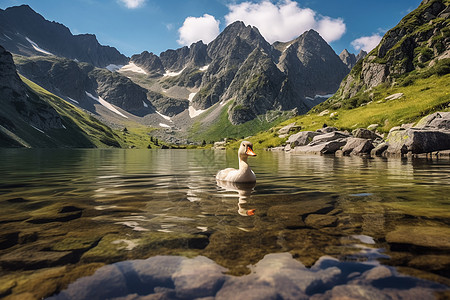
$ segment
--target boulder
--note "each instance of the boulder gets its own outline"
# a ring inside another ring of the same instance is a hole
[[[328,142],[339,139],[347,138],[350,136],[342,132],[336,131],[332,131],[334,132],[331,132],[320,135],[314,137],[311,143],[311,147],[312,145],[316,145],[322,143]]]
[[[297,133],[290,136],[286,143],[292,148],[299,146],[304,146],[308,144],[312,141],[314,137],[321,134],[320,132],[306,131],[302,131]]]
[[[368,126],[367,129],[373,131],[377,129],[380,125],[378,124],[372,124]]]
[[[338,131],[338,128],[334,127],[324,127],[322,128],[317,130],[317,132],[322,133],[328,133],[336,131]]]
[[[387,150],[388,153],[403,154],[410,152],[414,154],[435,152],[434,151],[446,150],[450,149],[450,131],[436,130],[426,130],[411,128],[412,129],[390,131],[387,140],[389,146]]]
[[[371,151],[371,156],[382,156],[384,152],[388,149],[388,144],[386,143],[382,143],[378,145],[373,149]]]
[[[385,100],[394,100],[402,98],[405,95],[402,93],[397,93],[393,94],[385,98]]]
[[[342,139],[333,140],[317,144],[312,143],[306,146],[298,147],[297,147],[293,150],[295,153],[304,154],[333,154],[343,146],[347,143],[346,139],[340,138]]]
[[[417,123],[415,127],[418,128],[434,128],[439,129],[450,130],[450,112],[437,112],[423,118]]]
[[[368,129],[363,128],[359,128],[352,131],[352,135],[356,138],[358,138],[369,139],[374,140],[381,137],[374,132]]]
[[[295,122],[292,123],[279,129],[278,133],[279,135],[288,134],[288,133],[293,131],[300,130],[301,128],[301,126],[297,126]]]
[[[367,139],[353,137],[355,138],[348,138],[346,144],[342,149],[344,155],[356,155],[369,154],[370,152],[374,147],[371,141]]]

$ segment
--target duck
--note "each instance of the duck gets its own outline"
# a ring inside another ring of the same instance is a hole
[[[249,183],[256,182],[256,176],[249,166],[246,159],[250,156],[257,156],[253,150],[253,144],[248,141],[243,141],[240,145],[238,152],[239,165],[239,169],[229,168],[224,169],[219,171],[216,176],[216,180],[221,181],[233,182],[240,183]]]

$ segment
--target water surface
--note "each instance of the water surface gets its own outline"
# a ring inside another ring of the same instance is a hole
[[[354,157],[303,156],[280,152],[261,152],[249,161],[257,176],[257,185],[234,185],[217,183],[214,178],[215,172],[226,167],[237,167],[237,154],[233,151],[191,150],[23,150],[0,150],[0,297],[30,296],[37,298],[48,297],[81,299],[157,295],[171,299],[188,299],[211,296],[218,299],[233,296],[264,298],[328,298],[358,294],[403,298],[420,293],[422,298],[432,298],[449,287],[450,245],[450,160],[400,159],[366,159]],[[109,294],[97,294],[100,286],[108,285]]]

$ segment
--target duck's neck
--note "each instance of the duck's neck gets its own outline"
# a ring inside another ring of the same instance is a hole
[[[239,157],[239,171],[243,173],[247,172],[250,168],[247,162],[247,157]]]

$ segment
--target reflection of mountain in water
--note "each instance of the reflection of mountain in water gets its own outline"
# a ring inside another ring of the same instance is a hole
[[[393,268],[384,266],[375,261],[363,263],[355,262],[342,262],[330,257],[321,257],[311,268],[307,268],[288,253],[278,253],[267,255],[251,268],[252,273],[239,277],[224,274],[227,270],[204,256],[189,258],[178,256],[157,256],[144,260],[127,261],[105,266],[96,271],[94,275],[80,279],[73,283],[64,291],[49,299],[102,299],[129,296],[125,299],[147,299],[151,295],[160,299],[191,299],[205,297],[215,297],[215,299],[309,299],[312,295],[316,299],[344,298],[348,299],[434,299],[433,292],[447,289],[442,285],[398,274]]]

